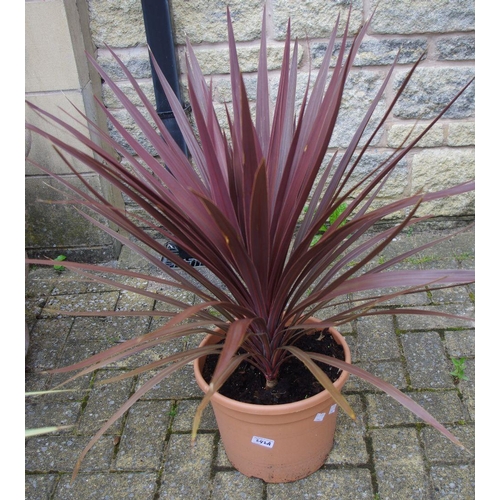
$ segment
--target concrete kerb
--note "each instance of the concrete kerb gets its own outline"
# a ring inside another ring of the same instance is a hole
[[[137,377],[109,386],[98,386],[94,383],[111,372],[131,370],[136,365],[131,361],[88,376],[72,385],[79,391],[26,399],[26,428],[50,425],[75,425],[71,428],[26,440],[26,499],[122,499],[128,497],[146,499],[172,499],[189,497],[199,499],[227,499],[242,498],[275,500],[293,498],[379,499],[412,498],[474,498],[474,324],[455,320],[438,321],[431,325],[418,316],[408,315],[377,324],[377,335],[384,341],[365,349],[366,325],[362,322],[348,325],[344,332],[353,350],[355,363],[369,368],[412,396],[457,435],[472,454],[460,450],[382,393],[351,377],[345,391],[358,416],[356,423],[340,415],[334,447],[324,466],[309,478],[289,484],[267,485],[258,479],[245,477],[233,469],[227,458],[211,410],[205,413],[196,447],[190,447],[190,420],[201,394],[193,379],[190,366],[150,392],[107,432],[88,455],[75,482],[70,484],[71,472],[77,457],[95,431],[148,377]],[[26,298],[27,322],[31,337],[27,359],[26,390],[38,390],[51,387],[62,380],[61,376],[45,378],[35,374],[37,370],[59,366],[74,361],[145,330],[144,323],[121,323],[117,320],[58,317],[45,311],[49,304],[78,304],[78,309],[101,302],[112,308],[126,300],[128,307],[135,301],[133,297],[68,278],[50,268],[32,269],[27,278]],[[474,232],[469,230],[437,249],[431,250],[407,265],[472,268],[474,264]],[[404,306],[436,307],[471,315],[474,310],[474,286],[465,286],[458,289],[425,294]],[[450,376],[451,358],[465,357],[467,381],[458,382]],[[142,354],[142,359],[157,359],[165,353],[160,347]],[[414,234],[401,237],[401,246],[421,240],[427,236]],[[128,266],[123,252],[119,266]],[[141,307],[155,307],[136,300]],[[421,352],[420,357],[414,354],[415,345]]]

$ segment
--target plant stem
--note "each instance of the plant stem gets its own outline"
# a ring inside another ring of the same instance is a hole
[[[273,378],[275,379],[266,379],[266,383],[265,388],[266,390],[274,388],[277,384],[278,382],[277,378]]]

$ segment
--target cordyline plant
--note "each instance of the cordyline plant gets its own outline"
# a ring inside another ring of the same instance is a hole
[[[293,346],[304,333],[349,322],[359,317],[382,314],[447,314],[403,308],[374,308],[399,295],[473,282],[472,270],[393,270],[398,263],[431,245],[427,244],[374,266],[373,260],[399,233],[423,219],[414,215],[423,203],[471,191],[475,187],[472,181],[439,192],[419,193],[375,208],[374,201],[397,165],[465,89],[450,102],[418,137],[410,140],[360,180],[353,180],[361,159],[406,86],[417,65],[413,67],[367,141],[361,145],[361,139],[390,80],[394,64],[339,161],[334,157],[321,172],[329,142],[337,121],[345,83],[368,24],[363,26],[348,49],[347,25],[342,35],[337,63],[329,75],[329,56],[333,51],[339,23],[338,19],[314,84],[308,85],[299,110],[295,111],[298,44],[292,46],[289,23],[277,96],[273,111],[269,95],[265,35],[261,42],[254,122],[238,61],[236,46],[230,20],[228,26],[233,115],[227,113],[229,136],[221,129],[213,105],[211,86],[207,84],[189,42],[186,56],[190,103],[196,124],[196,132],[152,56],[153,62],[191,155],[191,161],[177,146],[125,65],[111,51],[151,117],[153,126],[90,56],[90,60],[157,152],[153,155],[97,100],[112,124],[135,152],[136,156],[90,122],[86,125],[121,155],[133,168],[127,169],[114,156],[71,125],[31,104],[31,108],[68,132],[92,152],[83,152],[30,123],[27,128],[50,140],[63,159],[70,155],[119,188],[145,211],[147,219],[113,207],[66,162],[87,189],[79,189],[41,165],[37,167],[60,181],[78,196],[70,202],[92,210],[131,235],[130,240],[80,210],[84,216],[160,269],[165,277],[66,261],[63,266],[84,276],[176,306],[178,313],[135,311],[127,314],[172,316],[163,327],[118,345],[71,366],[50,371],[56,373],[80,370],[73,379],[154,346],[185,336],[210,332],[217,327],[224,344],[200,347],[171,355],[114,378],[110,382],[152,370],[162,369],[134,394],[95,435],[80,456],[74,474],[88,450],[107,429],[153,386],[193,360],[211,354],[220,354],[209,390],[200,404],[192,429],[195,438],[203,407],[238,365],[245,359],[264,374],[267,388],[273,388],[280,376],[280,369],[292,356],[301,360],[345,411],[354,417],[352,409],[315,362],[323,362],[362,378],[380,388],[460,446],[457,439],[413,400],[387,383],[365,371],[334,358],[301,350]],[[200,299],[195,305],[104,278],[102,272],[148,280],[192,292]],[[218,280],[210,280],[153,237],[155,231],[203,263]],[[389,229],[372,231],[378,222],[406,210],[409,215]],[[324,308],[340,303],[334,314],[312,327],[306,321]],[[343,210],[314,245],[313,239],[332,213],[342,206]],[[354,305],[341,297],[361,291],[373,295]],[[54,261],[31,259],[30,263],[54,265]],[[176,264],[176,270],[161,262],[162,256]],[[124,313],[100,312],[102,316]]]

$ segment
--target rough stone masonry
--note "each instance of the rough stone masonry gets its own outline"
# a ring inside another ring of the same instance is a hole
[[[304,92],[309,70],[315,71],[326,54],[327,39],[339,13],[343,29],[349,6],[352,6],[349,34],[353,36],[378,4],[367,38],[361,46],[347,85],[338,124],[330,141],[331,154],[338,149],[341,155],[398,52],[398,63],[391,82],[375,115],[381,117],[412,64],[424,53],[423,59],[410,84],[371,147],[359,174],[392,153],[409,134],[417,134],[474,75],[474,2],[470,0],[379,0],[325,1],[255,0],[216,1],[202,0],[170,0],[182,84],[185,93],[185,41],[187,36],[193,45],[203,71],[213,83],[215,99],[223,123],[224,103],[230,103],[228,51],[225,8],[229,3],[242,69],[250,98],[255,95],[259,42],[261,35],[261,16],[265,4],[268,18],[267,38],[271,96],[276,93],[287,22],[291,19],[293,36],[299,39],[299,74],[296,97],[299,103]],[[380,196],[386,201],[424,189],[434,190],[474,178],[474,87],[472,86],[401,164]],[[108,44],[115,49],[154,103],[154,96],[140,1],[127,0],[88,0],[91,33],[97,49],[98,60],[128,93],[132,94],[130,86],[104,46]],[[448,200],[430,204],[418,214],[432,213],[447,219],[472,217],[474,213],[474,195],[470,193]],[[131,130],[140,135],[108,88],[103,86],[104,102]],[[336,51],[331,56],[331,67],[336,63]],[[111,133],[120,141],[119,135],[111,128]]]

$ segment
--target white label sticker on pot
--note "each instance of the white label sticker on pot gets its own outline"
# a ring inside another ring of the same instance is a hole
[[[326,413],[319,413],[315,416],[314,421],[318,422],[323,421],[324,417],[325,417]]]
[[[329,414],[330,414],[334,413],[336,409],[337,405],[338,404],[334,404],[330,407]]]
[[[274,445],[274,440],[269,439],[256,436],[253,436],[251,440],[252,443],[268,448],[272,448]]]

